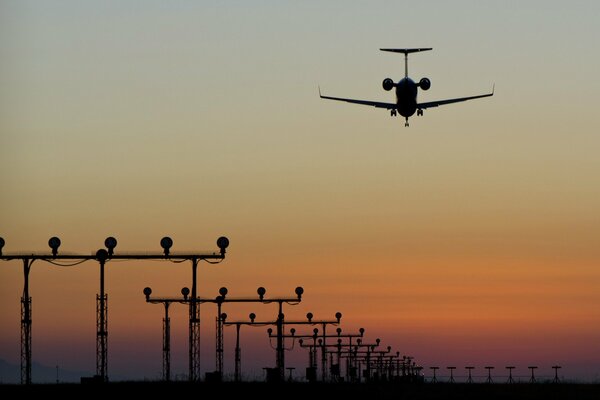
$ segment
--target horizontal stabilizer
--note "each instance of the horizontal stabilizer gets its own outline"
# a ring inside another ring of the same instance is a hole
[[[403,49],[387,48],[381,48],[380,50],[382,51],[400,53],[406,54],[419,52],[424,51],[432,50],[432,48],[407,48]]]

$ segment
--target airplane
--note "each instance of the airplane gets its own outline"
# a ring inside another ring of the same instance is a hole
[[[428,90],[431,86],[431,80],[425,77],[417,83],[408,77],[408,54],[432,50],[432,48],[405,48],[401,49],[393,48],[382,48],[379,50],[387,52],[401,53],[405,55],[405,77],[396,83],[390,78],[385,78],[382,83],[383,89],[389,91],[396,87],[396,103],[389,103],[373,101],[352,99],[327,96],[322,95],[319,86],[319,94],[320,98],[325,99],[341,101],[357,104],[372,106],[378,108],[383,108],[390,110],[391,116],[397,116],[398,113],[405,118],[405,127],[409,126],[408,120],[416,111],[417,116],[422,116],[425,109],[458,102],[486,97],[493,96],[494,92],[494,86],[491,93],[473,96],[418,103],[417,98],[418,87],[422,90]]]

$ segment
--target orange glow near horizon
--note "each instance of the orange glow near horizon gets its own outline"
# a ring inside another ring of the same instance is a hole
[[[187,2],[152,3],[63,1],[59,5],[32,0],[2,3],[0,17],[0,235],[6,242],[2,253],[48,252],[48,238],[59,235],[62,253],[95,254],[109,235],[119,240],[115,252],[160,252],[159,240],[166,235],[174,240],[173,252],[218,251],[215,241],[222,234],[232,241],[223,263],[198,265],[199,295],[213,298],[224,285],[232,296],[255,296],[257,287],[266,287],[268,296],[291,296],[298,285],[306,290],[301,304],[284,308],[286,318],[304,318],[308,311],[323,319],[342,311],[342,329],[352,331],[364,326],[368,341],[377,338],[424,365],[480,365],[539,364],[540,369],[559,363],[566,378],[600,382],[600,134],[597,106],[600,90],[598,50],[600,2],[522,2],[517,4],[474,2],[414,3],[410,13],[429,17],[396,20],[406,6],[387,2]],[[139,378],[160,376],[163,306],[146,303],[141,290],[148,285],[156,296],[179,296],[182,287],[191,285],[190,262],[107,262],[109,376]],[[67,268],[36,260],[30,274],[33,320],[33,361],[91,374],[95,371],[96,295],[99,290],[99,268],[95,260]],[[383,47],[434,47],[434,51],[411,55],[408,74],[414,79],[431,78],[431,90],[418,92],[422,102],[486,93],[495,84],[495,96],[436,108],[410,118],[410,127],[381,109],[321,100],[317,90],[329,95],[389,102],[394,94],[381,89],[382,79],[404,77],[403,57],[378,51]],[[20,364],[20,300],[24,286],[21,263],[0,260],[0,363]],[[244,329],[244,368],[259,379],[276,358],[263,328]],[[187,373],[187,308],[176,304],[171,309],[174,368],[181,377]],[[202,372],[214,370],[215,307],[205,304],[202,308]],[[275,305],[224,305],[230,319],[245,319],[252,310],[261,318],[275,318]],[[297,347],[287,353],[299,376],[309,356]],[[225,367],[231,372],[234,331],[226,328]],[[572,49],[562,57],[556,49]]]

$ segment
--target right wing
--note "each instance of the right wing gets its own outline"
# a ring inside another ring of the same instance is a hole
[[[421,103],[417,104],[417,108],[424,109],[441,106],[442,105],[448,104],[465,101],[475,99],[493,96],[494,94],[495,85],[494,85],[491,93],[480,95],[465,97],[434,101]]]
[[[396,109],[398,104],[392,103],[376,102],[374,101],[362,100],[343,98],[324,96],[321,93],[319,87],[319,94],[320,98],[347,102],[357,104],[372,106],[378,108],[384,108],[390,110]]]

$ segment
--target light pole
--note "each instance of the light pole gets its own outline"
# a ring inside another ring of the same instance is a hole
[[[509,370],[509,375],[507,383],[510,384],[516,383],[515,382],[512,376],[512,370],[516,368],[513,366],[508,366],[505,368]]]
[[[472,370],[476,367],[470,366],[466,366],[468,367],[464,367],[468,370],[468,374],[467,383],[473,383],[472,374]]]
[[[283,353],[283,325],[322,325],[323,338],[326,338],[325,330],[327,325],[338,325],[343,315],[339,312],[335,313],[336,320],[313,320],[313,314],[310,312],[306,314],[307,320],[305,321],[284,321],[283,313],[280,314],[276,323],[278,328],[276,337],[277,339],[277,353]],[[324,382],[326,378],[327,360],[326,347],[323,345],[321,346],[322,352],[322,369],[323,367],[322,376]],[[283,356],[277,358],[283,360]],[[273,337],[270,333],[268,337]],[[323,344],[325,344],[324,339]]]
[[[528,367],[531,371],[531,377],[529,381],[529,383],[536,383],[535,374],[534,375],[534,370],[538,368],[537,366],[530,366]]]
[[[100,293],[96,295],[96,379],[104,382],[108,380],[107,369],[107,339],[108,335],[107,322],[107,296],[104,285],[104,268],[107,261],[114,260],[167,260],[173,262],[192,261],[193,279],[193,295],[196,290],[196,272],[198,261],[205,261],[213,263],[221,262],[225,257],[225,253],[230,241],[225,237],[220,237],[217,241],[217,245],[220,249],[220,253],[191,253],[172,255],[169,250],[173,243],[171,239],[166,237],[161,240],[164,254],[114,254],[114,249],[118,243],[114,237],[108,237],[105,241],[106,249],[100,249],[94,255],[84,254],[59,254],[58,249],[62,243],[58,237],[52,237],[48,243],[51,249],[51,254],[36,255],[31,253],[15,254],[4,254],[2,250],[5,243],[4,239],[0,237],[0,260],[10,260],[19,259],[23,261],[25,282],[23,291],[21,317],[21,383],[26,384],[31,384],[31,298],[29,294],[29,284],[28,279],[31,266],[35,260],[42,260],[60,266],[73,266],[89,260],[97,260],[100,265]],[[199,321],[196,303],[191,301],[190,306],[190,365],[190,378],[196,381],[199,365]],[[72,264],[61,264],[57,260],[72,260]]]
[[[181,292],[184,298],[150,298],[152,291],[151,287],[147,287],[142,291],[146,298],[146,302],[154,304],[163,304],[164,306],[165,315],[163,319],[163,351],[162,374],[163,380],[168,382],[171,380],[170,359],[171,359],[170,352],[170,320],[168,311],[171,303],[189,303],[190,301],[189,297],[190,291],[187,287],[182,288]]]
[[[559,369],[562,367],[558,365],[555,365],[551,367],[554,369],[555,373],[554,380],[553,378],[553,383],[560,383],[560,381],[558,375],[558,369]]]
[[[277,303],[279,307],[279,315],[277,321],[273,324],[283,328],[283,315],[282,308],[284,303],[290,305],[297,305],[301,302],[304,291],[303,287],[297,286],[295,290],[296,297],[278,298],[265,298],[266,290],[263,286],[257,289],[258,298],[253,297],[249,298],[233,298],[227,297],[228,289],[222,286],[219,291],[220,295],[215,299],[218,307],[217,319],[216,340],[216,358],[217,374],[222,377],[223,361],[223,328],[224,320],[220,317],[227,314],[221,312],[222,303],[260,303],[264,304]],[[283,338],[277,343],[282,345],[278,348],[277,359],[277,367],[279,371],[280,377],[283,380],[285,376],[283,348]],[[283,336],[283,331],[279,329],[279,338]]]

